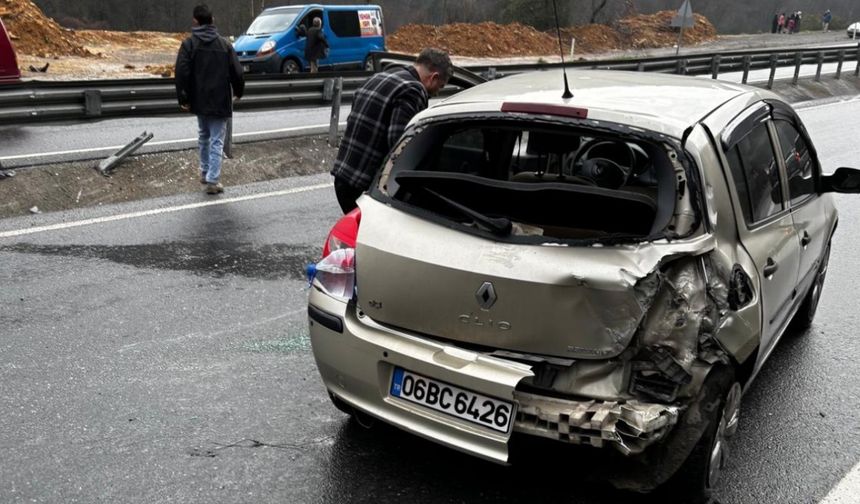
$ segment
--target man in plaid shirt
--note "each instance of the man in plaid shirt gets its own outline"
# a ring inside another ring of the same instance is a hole
[[[408,122],[419,112],[427,107],[429,98],[437,94],[447,83],[453,72],[453,67],[447,52],[427,47],[419,55],[413,66],[375,74],[355,94],[344,137],[331,173],[334,177],[334,186],[338,201],[345,214],[356,207],[356,199],[368,189],[384,159],[402,135]]]

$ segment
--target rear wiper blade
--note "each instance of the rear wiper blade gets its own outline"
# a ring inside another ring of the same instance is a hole
[[[504,218],[494,218],[484,215],[469,208],[438,193],[426,187],[423,189],[463,215],[473,220],[476,224],[493,233],[502,236],[510,235],[512,230],[512,223],[510,219]]]

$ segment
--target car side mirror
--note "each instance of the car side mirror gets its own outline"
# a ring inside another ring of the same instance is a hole
[[[840,167],[831,175],[821,177],[822,187],[822,192],[853,193],[860,193],[860,170],[854,168]]]

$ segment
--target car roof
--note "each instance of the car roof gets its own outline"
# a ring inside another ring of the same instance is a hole
[[[559,69],[518,74],[493,81],[462,91],[423,112],[416,121],[445,115],[475,112],[500,112],[503,103],[510,102],[581,108],[588,110],[588,119],[608,121],[660,132],[680,139],[687,128],[727,102],[744,94],[758,94],[769,99],[777,96],[756,88],[704,78],[651,73],[608,70],[567,70],[574,98],[567,100],[562,99],[563,85],[563,72]]]
[[[262,12],[271,12],[288,9],[296,9],[315,8],[333,10],[366,10],[379,9],[380,7],[375,4],[336,5],[320,4],[302,4],[300,5],[286,5],[267,8]]]

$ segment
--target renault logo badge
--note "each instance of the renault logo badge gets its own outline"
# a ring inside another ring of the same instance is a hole
[[[493,306],[497,299],[497,296],[493,284],[490,282],[484,282],[478,290],[476,294],[476,298],[480,307],[485,310],[489,309]]]

